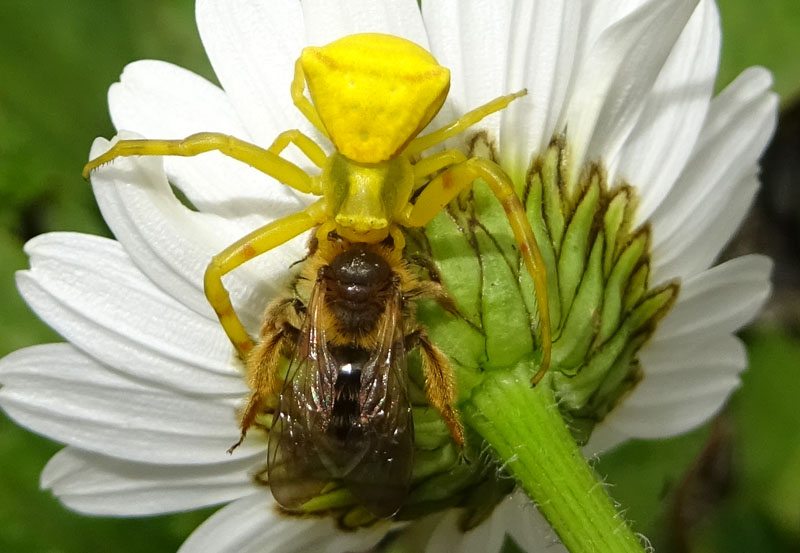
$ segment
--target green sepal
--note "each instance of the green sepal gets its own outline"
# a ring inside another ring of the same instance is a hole
[[[507,216],[500,203],[483,180],[479,179],[473,184],[472,191],[473,206],[475,215],[473,223],[477,234],[479,230],[483,230],[488,237],[494,242],[495,248],[502,254],[508,265],[516,270],[519,265],[520,258],[518,248],[509,224]]]
[[[340,520],[340,524],[345,528],[360,528],[373,523],[376,519],[375,515],[365,508],[359,505],[349,510]]]
[[[478,476],[469,463],[465,462],[460,462],[451,467],[449,471],[434,475],[413,487],[407,502],[407,507],[418,506],[425,503],[436,503],[440,501],[447,500],[462,493],[468,486],[478,480]]]
[[[485,337],[481,331],[466,320],[445,311],[435,302],[431,300],[418,301],[418,318],[426,322],[431,340],[435,344],[447,354],[451,361],[474,370],[486,362],[486,348]]]
[[[304,503],[302,507],[303,512],[309,513],[324,512],[351,506],[356,505],[357,501],[348,488],[344,487],[337,487],[329,491],[321,494]]]
[[[559,299],[559,282],[556,255],[550,235],[544,220],[542,200],[542,180],[541,175],[537,170],[532,170],[528,180],[529,184],[525,201],[525,209],[545,266],[549,309],[552,328],[556,329],[560,326],[561,316],[561,305]],[[527,271],[521,268],[520,273],[520,282],[527,308],[532,313],[538,313],[532,278]]]
[[[416,450],[436,450],[451,443],[451,436],[447,427],[436,409],[432,407],[420,407],[415,405],[412,412],[414,428],[415,446]]]
[[[647,245],[648,237],[647,233],[638,233],[622,252],[610,275],[606,284],[601,319],[601,326],[596,341],[600,345],[617,329],[621,318],[625,315],[622,311],[623,296],[629,278],[643,254]]]
[[[545,153],[540,173],[542,175],[543,197],[544,217],[550,232],[550,237],[556,253],[560,252],[565,226],[565,202],[562,196],[560,173],[561,150],[556,147],[550,147]]]
[[[603,226],[605,241],[608,246],[606,249],[603,267],[604,275],[609,275],[619,249],[619,243],[618,239],[623,232],[623,223],[626,219],[626,214],[629,204],[629,193],[627,188],[623,188],[610,200],[603,218]]]
[[[594,416],[599,420],[603,419],[621,396],[627,392],[640,378],[640,371],[638,366],[635,362],[635,355],[649,336],[645,333],[640,333],[630,338],[623,351],[611,367],[594,396],[590,407]],[[623,385],[627,379],[629,385]]]
[[[460,454],[456,445],[451,441],[445,445],[433,450],[426,450],[416,449],[415,452],[412,476],[412,481],[419,481],[438,473],[442,473],[449,470],[459,462]]]
[[[669,311],[677,298],[679,287],[677,284],[673,283],[650,292],[647,298],[640,302],[638,306],[631,312],[627,321],[626,321],[635,331],[647,326],[651,332],[655,327],[656,323]]]
[[[593,247],[579,288],[558,339],[553,345],[552,354],[552,364],[553,370],[558,370],[567,374],[574,374],[581,365],[593,341],[600,323],[599,315],[605,285],[602,272],[602,263],[603,243],[602,238],[597,237]]]
[[[649,277],[649,264],[641,264],[636,270],[629,280],[624,299],[623,308],[625,312],[630,312],[647,292],[647,285]]]
[[[475,247],[471,245],[463,228],[459,227],[446,210],[439,213],[426,227],[426,235],[432,257],[434,259],[444,285],[456,301],[460,314],[474,325],[480,325],[480,290],[481,286],[480,273],[480,263]]]
[[[484,366],[486,370],[495,368],[504,369],[513,364],[526,353],[533,350],[533,339],[531,334],[530,319],[517,284],[517,279],[506,259],[498,249],[494,241],[480,229],[476,229],[476,235],[481,253],[481,259],[483,286],[482,300],[483,314],[483,327],[486,338],[486,348],[487,360]]]
[[[640,330],[650,330],[662,313],[669,309],[677,294],[677,288],[672,285],[656,292],[642,302],[633,310],[613,336],[593,353],[591,357],[574,376],[568,376],[562,373],[554,375],[554,382],[562,407],[567,410],[578,411],[584,408],[590,399],[599,389],[602,383],[625,350],[632,337]]]
[[[566,231],[558,262],[558,269],[560,289],[560,298],[563,309],[568,310],[572,302],[575,293],[584,276],[585,265],[589,256],[590,235],[600,196],[599,180],[596,173],[590,184],[578,205]]]

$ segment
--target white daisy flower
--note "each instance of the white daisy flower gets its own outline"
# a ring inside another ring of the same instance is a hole
[[[598,378],[573,393],[570,369],[590,364],[594,349],[570,361],[567,307],[580,292],[582,274],[558,269],[566,251],[551,243],[551,304],[564,312],[555,318],[554,383],[572,417],[598,423],[584,452],[594,455],[632,437],[660,438],[701,425],[725,403],[747,362],[743,346],[733,333],[753,318],[769,293],[770,260],[748,255],[709,269],[743,218],[758,187],[757,162],[775,126],[777,103],[768,71],[753,67],[713,98],[721,37],[714,0],[423,2],[421,13],[415,1],[197,0],[197,19],[202,40],[222,88],[169,63],[145,60],[130,64],[109,91],[110,113],[116,128],[150,138],[182,138],[200,131],[224,132],[265,147],[283,130],[296,128],[326,143],[293,106],[289,91],[295,61],[304,45],[320,45],[357,32],[381,32],[408,38],[429,50],[452,73],[450,96],[432,128],[500,95],[526,88],[529,94],[479,124],[487,148],[526,195],[536,177],[556,179],[561,204],[545,205],[537,236],[555,242],[583,202],[589,176],[597,176],[598,202],[590,216],[601,219],[618,207],[622,222],[616,239],[605,234],[607,258],[605,291],[622,250],[639,235],[644,249],[619,284],[619,314],[591,312],[599,333],[624,327],[643,300],[665,290],[664,300],[635,325],[637,342],[611,390]],[[252,477],[264,465],[266,441],[251,436],[232,456],[225,452],[238,438],[236,410],[248,393],[236,355],[203,294],[203,274],[209,258],[256,227],[307,206],[310,200],[255,170],[214,152],[191,158],[124,158],[94,173],[92,183],[99,206],[117,240],[67,233],[43,234],[26,245],[32,268],[18,273],[18,288],[31,307],[69,342],[25,348],[0,360],[0,406],[21,425],[67,445],[46,466],[41,482],[73,510],[94,515],[138,517],[228,503],[186,540],[181,552],[348,551],[369,549],[392,529],[425,551],[498,551],[508,533],[528,552],[553,545],[555,538],[521,494],[506,497],[482,523],[464,533],[457,509],[438,512],[403,525],[383,521],[350,533],[339,531],[333,518],[303,519],[280,515],[269,492]],[[290,264],[304,257],[305,239],[301,237],[247,264],[225,279],[237,310],[250,333],[256,336],[265,305],[288,285]],[[311,171],[306,159],[287,149],[285,157]],[[108,149],[108,141],[97,139],[91,158]],[[177,200],[171,184],[185,196],[192,208]]]

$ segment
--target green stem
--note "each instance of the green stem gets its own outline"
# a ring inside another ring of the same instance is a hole
[[[558,409],[548,377],[532,389],[529,383],[529,375],[493,370],[473,391],[470,401],[461,408],[467,422],[487,441],[554,529],[570,553],[644,553],[644,548],[613,503],[574,441]]]

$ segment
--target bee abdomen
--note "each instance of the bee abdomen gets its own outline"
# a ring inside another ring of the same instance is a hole
[[[361,423],[361,416],[360,393],[362,368],[369,358],[369,352],[361,348],[349,346],[332,348],[331,352],[338,362],[339,369],[334,387],[334,398],[329,429],[334,436],[341,442],[346,442],[355,433],[360,435]]]

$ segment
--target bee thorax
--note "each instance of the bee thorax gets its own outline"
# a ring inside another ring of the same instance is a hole
[[[385,310],[387,294],[390,290],[393,280],[393,272],[386,259],[371,251],[357,247],[345,251],[335,257],[325,271],[328,291],[326,298],[327,306],[331,311],[343,332],[355,335],[363,335],[372,331]]]

